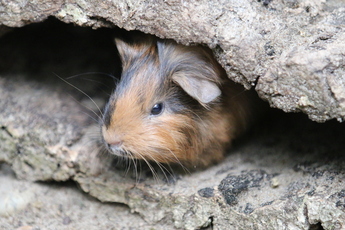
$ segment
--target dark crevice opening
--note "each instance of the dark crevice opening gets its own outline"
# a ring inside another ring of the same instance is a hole
[[[310,225],[309,230],[324,230],[324,229],[321,224],[320,222],[315,224]]]

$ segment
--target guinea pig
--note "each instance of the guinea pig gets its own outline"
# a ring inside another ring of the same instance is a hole
[[[166,164],[175,163],[188,167],[206,167],[223,159],[225,150],[229,147],[233,139],[244,131],[251,117],[249,101],[243,87],[228,79],[225,72],[214,58],[210,49],[202,46],[184,46],[170,40],[161,40],[148,36],[144,39],[129,43],[119,39],[115,39],[117,48],[122,62],[122,72],[121,77],[104,110],[101,127],[101,131],[104,144],[111,154],[127,158],[141,159],[147,162],[166,163]]]

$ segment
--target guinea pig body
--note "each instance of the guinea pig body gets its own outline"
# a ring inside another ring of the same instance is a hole
[[[249,104],[243,87],[230,81],[226,76],[224,71],[214,59],[210,50],[200,46],[190,47],[183,46],[171,41],[160,40],[149,37],[143,41],[129,44],[120,40],[115,41],[122,61],[122,73],[121,78],[109,100],[104,112],[102,127],[102,137],[107,148],[113,155],[162,163],[177,163],[189,167],[203,167],[219,161],[223,158],[225,150],[234,138],[240,134],[245,128],[249,118]]]

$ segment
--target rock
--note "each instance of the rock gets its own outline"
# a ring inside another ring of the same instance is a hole
[[[251,1],[247,0],[183,2],[168,1],[162,2],[148,1],[119,1],[115,3],[100,1],[79,1],[39,1],[31,2],[13,1],[0,3],[0,25],[11,27],[19,27],[30,23],[43,21],[51,16],[55,17],[67,23],[72,23],[82,26],[89,26],[94,28],[118,26],[127,30],[137,30],[156,35],[162,38],[171,38],[184,44],[197,43],[202,43],[212,48],[231,79],[244,85],[248,88],[254,87],[260,96],[269,102],[271,106],[288,112],[301,111],[309,115],[310,119],[320,122],[335,118],[342,122],[344,118],[344,82],[342,77],[344,73],[344,24],[345,6],[341,0],[323,1],[316,0],[304,1],[283,0],[271,1]]]
[[[2,173],[7,177],[1,177],[0,181],[2,185],[0,189],[0,216],[6,216],[14,214],[28,206],[28,204],[32,202],[34,195],[33,189],[27,187],[24,183],[16,185],[9,180],[8,181],[8,177],[13,176],[11,171],[9,168],[2,170]],[[0,165],[0,169],[5,168]]]
[[[179,167],[153,166],[154,174],[146,165],[139,162],[130,166],[102,152],[97,121],[102,106],[107,99],[107,89],[102,83],[112,86],[112,78],[109,83],[100,76],[119,71],[112,38],[113,30],[103,28],[96,31],[90,29],[65,25],[50,19],[45,23],[31,25],[4,33],[0,40],[0,161],[9,164],[19,178],[34,181],[76,181],[82,190],[104,202],[116,202],[128,205],[133,212],[137,212],[151,225],[164,224],[170,228],[195,229],[209,227],[224,229],[341,229],[345,227],[344,192],[344,125],[333,121],[317,125],[301,115],[278,113],[269,116],[233,146],[224,162],[202,171],[184,171]],[[59,1],[15,2],[0,4],[0,24],[9,27],[20,27],[33,22],[41,22],[51,15],[63,21],[94,28],[118,26],[127,29],[136,29],[162,37],[173,38],[182,43],[203,43],[213,48],[218,59],[232,79],[249,87],[253,86],[261,97],[269,101],[272,106],[287,111],[304,111],[312,120],[323,121],[334,118],[340,120],[344,118],[343,42],[344,38],[342,1],[232,1],[221,2],[175,3],[170,1],[162,3],[128,2],[107,3],[96,1],[74,1],[63,3]],[[61,223],[75,225],[73,215],[67,214],[61,217]]]
[[[49,229],[87,229],[91,230],[116,228],[117,229],[141,229],[145,230],[156,229],[173,229],[167,228],[163,225],[151,225],[143,220],[139,215],[131,213],[128,207],[121,205],[108,203],[104,204],[86,194],[81,193],[75,184],[71,181],[60,183],[40,183],[21,180],[15,178],[9,167],[4,164],[0,164],[0,180],[1,184],[0,193],[0,229],[26,230]],[[3,204],[10,204],[8,206]]]

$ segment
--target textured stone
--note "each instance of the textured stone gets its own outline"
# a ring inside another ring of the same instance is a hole
[[[106,88],[102,84],[105,80],[94,72],[101,72],[105,75],[118,72],[118,61],[112,39],[113,30],[104,29],[93,31],[89,29],[63,25],[51,20],[44,24],[25,27],[4,32],[0,40],[0,161],[8,163],[19,178],[34,181],[76,181],[82,190],[104,202],[116,202],[128,205],[133,212],[137,212],[152,226],[158,224],[173,228],[194,229],[211,226],[215,229],[311,229],[317,227],[325,229],[341,229],[345,227],[344,188],[345,171],[344,146],[344,125],[331,121],[321,124],[314,123],[303,116],[279,113],[268,116],[232,148],[224,162],[203,171],[187,172],[174,167],[175,174],[171,174],[158,166],[153,166],[156,173],[152,175],[149,167],[139,163],[128,168],[125,162],[119,162],[106,154],[97,155],[104,152],[99,144],[98,110],[107,100]],[[30,23],[42,21],[50,15],[64,21],[95,28],[118,26],[127,29],[137,29],[163,37],[173,38],[183,43],[204,43],[212,48],[232,79],[248,86],[254,86],[261,97],[269,101],[272,106],[288,111],[303,111],[312,119],[322,121],[333,118],[344,119],[343,45],[344,41],[343,22],[344,12],[341,1],[234,1],[219,2],[163,2],[61,1],[2,1],[0,5],[0,24],[10,27],[20,27]],[[58,77],[71,77],[68,81],[88,95],[83,94]],[[71,215],[60,220],[67,222]]]
[[[336,118],[341,122],[344,118],[344,80],[344,43],[345,35],[344,31],[345,5],[341,0],[330,0],[288,1],[284,0],[270,1],[233,0],[229,1],[165,1],[161,2],[153,1],[92,1],[78,0],[56,1],[13,1],[1,0],[0,5],[0,25],[11,27],[18,27],[34,22],[42,21],[52,16],[68,23],[74,23],[81,26],[90,26],[94,28],[118,26],[127,30],[137,30],[156,35],[162,38],[171,38],[185,44],[196,43],[202,43],[213,48],[219,61],[223,66],[231,79],[241,83],[247,87],[255,87],[259,95],[274,107],[287,111],[301,111],[308,114],[311,119],[318,121],[323,121]]]

